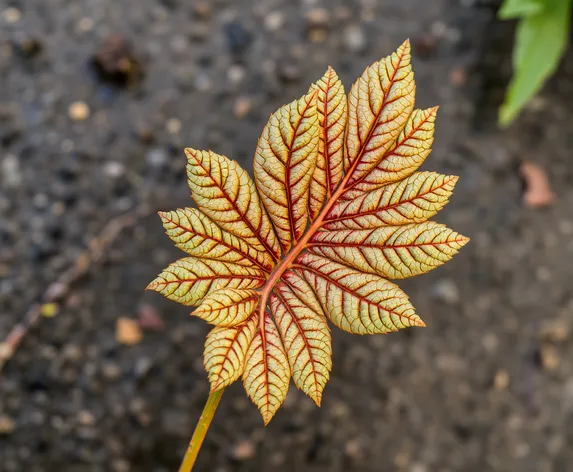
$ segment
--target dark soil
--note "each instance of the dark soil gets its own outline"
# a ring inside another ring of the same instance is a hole
[[[198,471],[363,471],[454,472],[512,471],[566,472],[572,470],[573,444],[573,263],[573,134],[573,53],[568,55],[559,72],[513,127],[500,133],[494,119],[509,73],[512,26],[494,21],[495,2],[475,0],[338,0],[334,1],[224,0],[0,0],[0,310],[0,334],[3,338],[111,218],[131,209],[170,209],[191,204],[185,182],[183,147],[210,148],[250,166],[257,138],[270,112],[304,92],[330,63],[349,86],[366,65],[395,49],[408,36],[413,42],[419,106],[441,105],[434,151],[425,167],[461,176],[454,199],[438,218],[473,239],[458,257],[441,269],[403,284],[428,327],[381,337],[361,337],[334,332],[334,369],[320,410],[294,388],[268,429],[238,384],[227,390],[200,457]],[[209,390],[200,358],[207,325],[188,317],[188,310],[142,289],[164,266],[179,256],[163,233],[158,217],[152,214],[114,240],[105,263],[94,265],[74,288],[57,315],[38,322],[5,367],[0,380],[0,471],[5,472],[175,472]],[[547,171],[558,200],[544,210],[525,208],[518,168],[522,160],[531,160]],[[156,307],[165,326],[133,346],[119,345],[114,333],[118,317],[135,318],[146,303]],[[309,24],[307,13],[322,6],[329,8],[325,27],[315,11]]]

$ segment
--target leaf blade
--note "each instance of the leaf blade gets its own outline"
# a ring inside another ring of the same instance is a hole
[[[345,199],[343,195],[326,216],[323,228],[327,230],[346,229],[373,229],[386,225],[400,225],[424,222],[439,212],[448,202],[459,177],[438,174],[434,172],[419,172],[401,181],[367,192],[355,191]]]
[[[416,313],[407,296],[398,286],[377,275],[364,273],[312,253],[304,253],[299,256],[296,267],[300,269],[308,283],[313,286],[324,311],[332,322],[341,329],[356,334],[383,334],[396,331],[405,327],[418,326],[425,326]]]
[[[362,271],[393,279],[402,279],[422,274],[434,269],[448,261],[470,240],[443,225],[433,222],[398,226],[387,226],[366,230],[339,230],[319,232],[312,239],[312,252]]]
[[[316,104],[317,91],[312,91],[308,94],[282,107],[271,116],[258,142],[253,165],[256,185],[285,253],[296,243],[305,230],[308,218],[309,187],[316,164],[318,149],[318,120]]]
[[[438,107],[435,107],[423,110],[414,110],[399,135],[397,139],[372,170],[353,182],[348,193],[352,194],[354,189],[362,191],[372,191],[385,185],[399,181],[415,172],[430,154],[434,136],[435,123]]]
[[[334,70],[329,66],[323,77],[312,86],[311,90],[315,89],[318,93],[317,98],[318,123],[320,128],[318,153],[316,167],[311,180],[309,207],[311,220],[315,219],[320,212],[325,200],[329,198],[343,178],[344,168],[344,135],[347,119],[347,100],[343,84]]]
[[[514,73],[507,90],[505,99],[499,111],[499,121],[501,126],[507,126],[514,120],[526,104],[538,93],[549,76],[554,73],[566,48],[568,37],[572,0],[549,0],[544,3],[544,8],[537,13],[525,16],[520,20],[516,30],[514,53]]]
[[[272,270],[273,258],[266,252],[257,251],[251,247],[242,239],[229,232],[222,229],[213,221],[196,209],[192,208],[185,208],[172,211],[159,213],[163,223],[166,233],[178,248],[193,256],[246,265],[254,264],[265,270]]]
[[[237,326],[229,327],[216,327],[212,329],[206,338],[204,352],[204,365],[207,372],[210,384],[210,391],[212,392],[228,386],[240,378],[244,372],[246,360],[246,355],[258,328],[258,316],[256,315],[251,317],[245,322]]]
[[[346,150],[345,171],[350,172],[349,186],[361,178],[375,167],[396,139],[413,110],[415,85],[411,65],[410,44],[407,40],[396,52],[367,68],[363,74],[352,86],[348,99],[348,124],[345,142]]]
[[[270,300],[271,311],[277,323],[277,327],[286,351],[295,385],[314,400],[316,404],[320,406],[323,390],[329,378],[329,374],[332,367],[332,358],[331,337],[324,313],[319,302],[314,296],[312,287],[299,275],[291,270],[283,275],[282,280],[275,288]]]
[[[231,327],[242,323],[248,319],[255,311],[261,295],[257,291],[250,289],[243,289],[223,288],[215,291],[205,297],[200,305],[192,313],[192,315],[198,317],[211,324],[224,327]]]
[[[253,289],[262,286],[265,280],[264,273],[259,269],[226,262],[199,258],[190,256],[179,260],[171,264],[148,285],[146,289],[155,291],[174,301],[187,306],[192,306],[197,304],[206,296],[219,289],[225,288],[246,289]]]
[[[268,424],[284,400],[288,390],[290,375],[289,363],[277,329],[273,322],[269,313],[265,311],[262,327],[257,332],[247,352],[245,370],[243,376],[243,384],[248,396],[259,409],[263,418],[264,424]]]
[[[276,260],[280,254],[280,246],[270,221],[262,205],[254,184],[248,174],[237,163],[211,151],[198,151],[187,147],[185,151],[188,159],[187,170],[188,182],[194,199],[199,209],[223,229],[244,240],[250,246],[261,252],[266,252]]]

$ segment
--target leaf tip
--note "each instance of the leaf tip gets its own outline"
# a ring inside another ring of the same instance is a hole
[[[188,161],[192,160],[190,159],[195,159],[196,161],[198,154],[201,152],[197,150],[192,148],[185,148],[184,151]]]
[[[319,391],[315,391],[313,394],[309,395],[310,397],[315,403],[318,407],[321,407],[322,395],[323,394]]]
[[[459,180],[459,176],[453,175],[446,175],[444,181],[444,182],[451,193],[457,184]]]
[[[268,425],[273,418],[275,413],[275,412],[266,408],[261,407],[259,410],[261,414],[263,420],[264,426],[268,426]]]
[[[157,291],[158,285],[159,287],[159,282],[156,278],[146,286],[145,290]]]
[[[414,321],[413,326],[418,327],[423,327],[423,328],[427,327],[427,326],[424,321],[420,318],[418,318]]]
[[[500,107],[498,119],[499,124],[501,128],[507,128],[511,123],[517,115],[517,111],[506,103]]]

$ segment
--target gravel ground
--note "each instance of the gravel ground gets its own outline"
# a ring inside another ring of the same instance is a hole
[[[303,93],[330,63],[349,86],[366,65],[395,49],[408,36],[413,42],[419,108],[440,104],[436,143],[426,168],[460,175],[457,193],[438,219],[473,239],[449,265],[402,284],[429,327],[382,337],[360,337],[334,332],[334,369],[320,410],[292,386],[286,402],[267,429],[239,385],[228,388],[200,456],[198,471],[271,471],[558,472],[571,470],[573,433],[573,293],[570,282],[573,272],[573,200],[570,123],[573,119],[573,54],[569,54],[558,73],[515,125],[502,133],[495,127],[495,111],[508,78],[512,25],[494,22],[495,1],[475,0],[234,1],[132,0],[0,0],[0,336],[4,337],[46,290],[73,262],[110,219],[132,209],[144,215],[112,243],[104,263],[91,265],[53,318],[42,318],[6,365],[0,379],[0,471],[5,472],[170,472],[176,470],[209,389],[200,356],[207,325],[187,317],[187,310],[142,290],[161,268],[179,256],[165,236],[155,211],[190,204],[185,181],[183,147],[209,148],[232,157],[249,169],[258,134],[272,110]],[[547,209],[530,209],[523,204],[519,165],[524,160],[533,161],[546,171],[558,200]],[[118,343],[115,331],[118,318],[138,319],[151,313],[151,324],[133,346]]]

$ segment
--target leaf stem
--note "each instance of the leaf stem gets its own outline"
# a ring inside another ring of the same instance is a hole
[[[191,472],[196,461],[199,452],[206,434],[222,396],[224,388],[211,393],[210,393],[195,429],[184,458],[180,467],[179,472]]]

